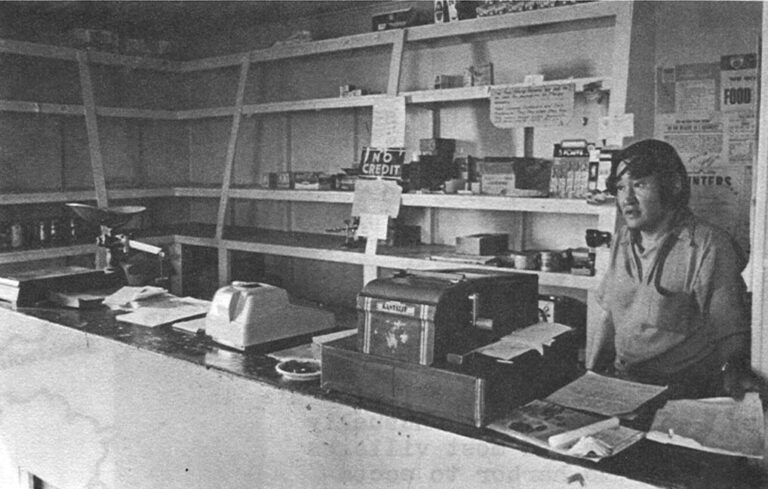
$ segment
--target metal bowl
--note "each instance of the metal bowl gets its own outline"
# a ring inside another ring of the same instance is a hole
[[[136,215],[147,210],[142,206],[120,206],[100,208],[89,205],[77,203],[65,203],[74,213],[87,222],[106,226],[112,228],[118,227],[125,224]]]

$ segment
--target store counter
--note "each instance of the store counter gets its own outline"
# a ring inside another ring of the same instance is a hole
[[[548,488],[763,487],[766,480],[759,464],[742,459],[719,456],[643,441],[617,456],[597,463],[555,457],[494,433],[321,390],[319,384],[284,381],[274,370],[275,361],[262,353],[243,354],[219,348],[204,337],[164,328],[149,329],[116,321],[112,312],[30,308],[17,311],[0,309],[0,487],[14,489],[28,483],[32,474],[58,489],[82,488],[139,489],[270,487],[292,488],[433,487],[445,488],[492,487]]]

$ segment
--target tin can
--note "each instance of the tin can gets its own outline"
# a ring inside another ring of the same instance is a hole
[[[10,244],[12,248],[19,248],[23,246],[24,242],[22,225],[18,222],[14,222],[10,227]]]
[[[546,272],[556,272],[560,270],[559,260],[559,256],[556,252],[550,251],[540,251],[540,267],[541,271]]]
[[[49,240],[49,232],[47,223],[43,219],[37,223],[37,238],[40,245],[44,245],[48,244]]]

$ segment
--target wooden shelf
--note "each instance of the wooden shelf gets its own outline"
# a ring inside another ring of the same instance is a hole
[[[617,16],[621,7],[613,4],[618,2],[605,2],[601,1],[511,14],[480,18],[445,24],[433,24],[406,28],[405,41],[424,41],[443,38],[488,33],[501,30],[613,17]],[[398,30],[367,33],[294,45],[286,45],[230,55],[183,62],[178,63],[179,71],[186,72],[212,69],[240,65],[246,57],[253,63],[267,62],[291,58],[379,46],[395,43]]]
[[[548,213],[577,215],[614,216],[616,211],[613,204],[599,205],[587,204],[584,200],[576,199],[528,198],[484,195],[432,194],[421,194],[407,193],[402,195],[402,205],[409,207],[486,210],[514,212]],[[229,192],[230,198],[248,200],[267,200],[278,201],[352,204],[355,193],[347,191],[325,191],[279,190],[252,188],[231,188]],[[219,198],[221,194],[219,189],[210,188],[174,187],[174,196],[186,197]]]
[[[253,63],[257,63],[393,44],[398,37],[398,29],[354,35],[299,44],[279,46],[223,56],[212,57],[189,61],[179,61],[156,58],[135,56],[12,40],[0,39],[0,52],[22,55],[75,61],[79,52],[85,52],[90,62],[99,64],[175,73],[184,73],[239,65],[247,58]],[[612,17],[618,16],[621,2],[594,2],[459,21],[452,23],[423,25],[405,28],[406,42],[421,41],[451,37],[461,37],[503,30]]]
[[[372,47],[392,44],[396,36],[396,31],[384,31],[359,34],[343,37],[291,45],[286,45],[240,53],[232,55],[213,57],[179,63],[180,72],[188,72],[212,69],[240,65],[246,57],[253,63],[267,62],[285,59]]]
[[[503,30],[532,27],[558,23],[582,21],[594,19],[616,17],[620,12],[622,2],[600,1],[548,8],[465,20],[453,23],[435,24],[406,28],[406,42],[427,41],[441,38],[474,35]]]
[[[77,244],[68,246],[44,248],[32,248],[15,251],[0,252],[0,264],[19,263],[39,260],[50,259],[91,254],[96,252],[97,248],[96,244]]]
[[[447,261],[433,260],[428,257],[444,252],[453,251],[454,247],[438,245],[422,245],[405,248],[388,248],[379,246],[379,254],[367,254],[361,250],[350,250],[342,247],[343,237],[338,235],[332,235],[277,231],[260,229],[238,230],[228,228],[221,243],[225,249],[243,251],[303,259],[396,269],[415,269],[478,268],[491,271],[532,273],[538,275],[540,285],[565,287],[588,290],[597,286],[599,279],[563,273],[548,273],[533,271],[525,271]],[[215,246],[215,239],[208,238],[177,236],[177,242],[202,246]]]
[[[28,56],[75,61],[80,52],[85,52],[89,62],[98,64],[127,67],[135,69],[141,69],[175,73],[180,71],[180,62],[176,61],[156,58],[123,55],[112,53],[35,43],[4,39],[0,39],[0,52]]]
[[[91,190],[76,190],[71,191],[32,192],[26,193],[0,193],[0,205],[11,205],[32,204],[51,203],[75,201],[92,201],[96,199],[95,191]],[[131,199],[148,198],[173,197],[175,194],[172,188],[168,187],[166,188],[144,188],[116,189],[108,190],[108,197],[115,199]]]
[[[565,273],[551,273],[503,268],[436,260],[428,257],[444,252],[452,251],[454,247],[439,245],[422,245],[406,248],[392,248],[380,247],[380,254],[365,254],[362,249],[346,249],[342,247],[343,237],[339,235],[318,234],[247,228],[227,228],[220,244],[214,237],[214,225],[191,224],[178,226],[163,230],[139,231],[135,233],[139,240],[157,245],[179,244],[215,248],[221,247],[231,251],[241,251],[311,260],[395,269],[419,269],[470,268],[501,272],[515,272],[538,274],[540,285],[564,287],[587,290],[598,286],[598,278],[573,275]],[[17,263],[39,260],[91,254],[96,252],[98,248],[95,244],[78,244],[69,246],[44,248],[33,248],[16,251],[0,252],[0,264]]]
[[[529,85],[521,83],[516,84],[496,85],[465,87],[446,89],[403,92],[401,95],[405,97],[408,104],[422,104],[446,102],[456,102],[489,99],[490,95],[491,89],[495,87],[524,87]],[[543,86],[557,84],[574,83],[576,92],[583,92],[585,86],[593,84],[600,84],[600,90],[610,90],[610,79],[602,77],[589,77],[585,78],[574,78],[555,80],[548,80],[537,84]]]

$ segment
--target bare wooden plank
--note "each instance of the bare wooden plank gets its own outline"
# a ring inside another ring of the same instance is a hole
[[[96,107],[96,113],[100,116],[118,118],[134,118],[160,120],[178,120],[178,116],[176,111],[166,110],[142,109],[115,107]]]
[[[221,240],[223,235],[224,221],[225,221],[229,198],[229,190],[231,185],[232,173],[239,129],[242,116],[242,110],[247,79],[249,70],[250,62],[249,57],[244,57],[241,66],[235,105],[235,109],[230,136],[225,159],[220,201],[217,218],[216,239]]]
[[[392,43],[395,30],[367,33],[293,45],[288,45],[252,51],[238,54],[200,59],[180,63],[179,71],[184,72],[207,70],[231,66],[235,66],[241,63],[243,56],[249,56],[251,62],[256,63],[333,52],[371,47]]]
[[[79,51],[77,57],[79,68],[81,87],[89,145],[90,158],[97,204],[100,207],[108,207],[108,202],[105,178],[97,120],[93,89],[90,70],[87,58],[87,54]]]
[[[169,72],[181,72],[181,62],[157,58],[124,55],[113,53],[94,51],[87,51],[91,62],[104,65],[123,66],[130,68]],[[85,51],[76,48],[4,39],[0,39],[0,52],[29,56],[76,61],[80,53]]]
[[[97,64],[126,67],[133,69],[139,69],[174,73],[180,71],[180,62],[172,60],[139,56],[132,56],[113,53],[94,51],[89,51],[90,55],[90,61]]]
[[[44,114],[76,115],[80,116],[84,116],[84,108],[79,105],[45,103],[41,103],[25,101],[0,100],[0,111],[9,112],[39,113]]]
[[[404,28],[396,31],[397,33],[393,43],[389,71],[389,76],[387,92],[388,95],[393,96],[398,95],[401,74],[402,60],[404,48],[405,34]]]
[[[75,61],[78,53],[78,49],[42,44],[4,39],[0,39],[0,52],[6,53],[55,59],[62,59]]]
[[[215,108],[193,109],[176,111],[175,115],[177,120],[189,120],[230,116],[234,114],[234,107],[213,107]]]
[[[27,204],[50,203],[74,201],[94,200],[95,196],[94,192],[90,190],[85,190],[81,191],[49,192],[13,193],[4,193],[0,194],[0,205],[11,205]]]

